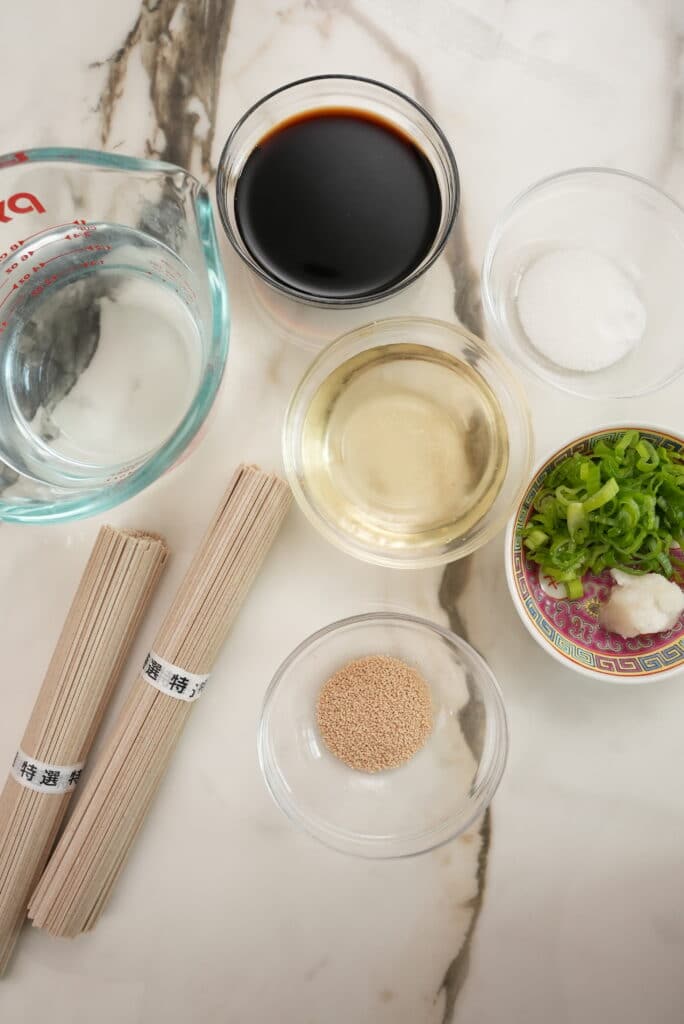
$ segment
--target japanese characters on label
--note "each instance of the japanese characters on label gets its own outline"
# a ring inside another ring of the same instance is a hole
[[[39,792],[52,793],[65,793],[74,788],[80,780],[83,770],[83,764],[63,766],[48,764],[28,756],[20,749],[15,756],[12,766],[12,773],[16,781],[26,787]]]
[[[203,690],[208,679],[208,675],[201,675],[187,672],[173,665],[154,653],[150,653],[146,657],[142,672],[145,679],[162,692],[176,699],[183,700],[189,702],[196,700]]]

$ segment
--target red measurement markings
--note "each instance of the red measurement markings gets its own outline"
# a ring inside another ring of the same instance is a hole
[[[31,294],[33,297],[37,297],[46,289],[55,283],[62,275],[58,274],[53,274],[31,290]]]
[[[65,240],[75,240],[88,238],[97,231],[97,226],[93,225],[86,225],[82,230],[69,232],[64,235]]]
[[[63,236],[68,239],[84,237],[98,231],[98,225],[87,225],[87,221],[77,220],[58,224],[34,233],[23,239],[18,239],[10,245],[8,251],[4,253],[0,253],[0,261],[6,259],[9,254],[15,252],[22,246],[34,238],[45,235],[52,231],[56,231],[63,228],[67,228],[73,225],[86,226],[86,231],[79,233],[70,233]]]
[[[17,252],[21,247],[22,244],[24,244],[24,240],[20,239],[16,242],[11,244],[7,252],[0,253],[0,262],[1,262],[8,258],[10,254]]]
[[[107,245],[89,245],[82,247],[74,247],[38,263],[32,267],[32,272],[37,273],[47,265],[52,262],[74,253],[83,252],[110,252],[112,247]],[[29,250],[20,257],[20,262],[26,262],[35,254],[35,250]],[[19,268],[19,262],[15,261],[9,267],[5,268],[5,273],[11,275],[15,270]],[[103,259],[99,261],[103,264]]]
[[[39,231],[30,235],[23,239],[18,239],[10,245],[7,251],[0,253],[0,263],[4,262],[10,255],[16,252],[24,245],[34,238],[45,235],[49,232],[74,225],[82,226],[88,223],[83,220],[78,220],[56,225],[46,230]],[[97,225],[87,225],[86,231],[69,233],[63,236],[66,240],[70,240],[88,237],[97,230]],[[109,246],[103,248],[112,249]],[[33,251],[29,253],[33,256]],[[23,255],[21,259],[26,258]]]
[[[73,226],[86,227],[86,231],[68,233],[64,238],[86,238],[98,229],[95,225],[88,225],[84,219],[78,219],[55,225],[48,229],[36,232],[23,239],[18,239],[10,245],[8,251],[0,254],[0,263],[4,262],[11,254],[16,252],[31,239],[62,228],[69,228]],[[31,268],[33,274],[37,273],[54,260],[74,252],[94,249],[110,251],[111,246],[87,246],[72,249],[39,263]],[[0,310],[19,288],[30,280],[31,274],[25,273],[12,286],[0,301]],[[20,263],[26,262],[35,254],[35,250],[27,250],[9,267],[5,269],[6,274],[12,274],[15,270],[20,269]],[[41,294],[44,289],[55,283],[61,275],[54,274],[32,290],[31,294],[35,297]],[[0,335],[7,329],[8,322],[4,320],[0,322]]]
[[[0,302],[0,310],[4,306],[7,301],[14,295],[14,293],[30,280],[31,276],[28,272],[15,282]],[[48,287],[55,283],[63,275],[59,274],[53,274],[31,290],[31,296],[37,297]],[[3,321],[6,327],[7,323]]]
[[[5,274],[10,275],[19,267],[20,262],[26,262],[34,255],[34,251],[28,250],[27,252],[22,254],[18,261],[13,262],[9,267],[5,268]]]
[[[74,225],[85,225],[88,223],[84,220],[75,220],[54,225],[47,229],[44,229],[28,236],[26,239],[18,240],[18,244],[14,247],[18,249],[20,245],[29,241],[33,238],[47,234],[50,231],[55,231],[64,228],[68,228]],[[96,226],[92,225],[91,230],[93,231],[97,230]],[[14,251],[11,246],[11,251]]]
[[[40,267],[43,267],[54,261],[76,253],[86,251],[86,247],[74,247],[76,248],[71,248],[55,255],[40,263]]]
[[[163,257],[158,261],[151,261],[151,266],[157,271],[159,275],[170,281],[173,285],[177,293],[183,297],[187,301],[197,302],[197,294],[185,280],[182,274],[174,268]]]
[[[3,298],[0,302],[0,310],[4,306],[8,299],[13,295],[14,291],[18,289],[19,285],[15,283],[10,290]]]
[[[50,262],[55,259],[61,258],[61,256],[67,255],[67,253],[63,253],[44,261],[42,261],[32,267],[32,272],[37,273]],[[5,269],[6,274],[11,275],[19,266],[19,262],[15,262]],[[35,250],[29,250],[24,254],[22,254],[21,261],[26,261],[35,254]]]

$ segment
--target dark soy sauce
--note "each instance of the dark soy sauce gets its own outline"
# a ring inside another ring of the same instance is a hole
[[[442,212],[441,196],[436,174],[424,153],[391,123],[351,109],[325,109],[283,122],[259,142],[248,158],[237,182],[235,204],[237,223],[244,242],[256,262],[272,277],[311,298],[344,299],[369,296],[405,279],[424,260],[437,234]]]

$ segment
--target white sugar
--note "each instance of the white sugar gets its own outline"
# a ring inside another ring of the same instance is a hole
[[[542,256],[529,266],[520,282],[517,299],[520,322],[531,344],[550,361],[566,369],[585,372],[598,371],[615,363],[625,356],[641,339],[646,325],[646,311],[630,279],[619,267],[602,255],[587,249],[574,248],[552,251]]]

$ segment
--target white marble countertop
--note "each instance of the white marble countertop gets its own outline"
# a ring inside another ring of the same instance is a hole
[[[584,679],[552,661],[525,632],[509,600],[502,570],[502,538],[447,572],[396,573],[363,565],[331,549],[294,511],[227,644],[208,693],[198,707],[106,915],[95,932],[72,943],[26,929],[9,973],[0,983],[0,1022],[66,1024],[442,1024],[679,1024],[684,1014],[684,745],[684,679],[625,689]],[[459,231],[420,301],[419,311],[479,326],[477,270],[497,213],[522,187],[555,170],[593,164],[621,167],[653,179],[684,201],[684,21],[681,6],[664,0],[552,0],[356,0],[120,0],[116,3],[38,1],[3,6],[4,95],[0,150],[59,144],[164,156],[209,180],[228,130],[243,110],[272,87],[311,73],[363,73],[400,87],[427,105],[449,135],[462,177]],[[312,630],[346,614],[384,607],[408,609],[454,626],[483,652],[501,682],[510,716],[511,748],[507,772],[486,821],[436,853],[401,862],[363,862],[328,850],[292,828],[268,798],[259,774],[254,737],[263,691],[280,660]],[[223,242],[234,317],[226,379],[205,437],[190,459],[106,520],[164,532],[175,554],[156,607],[164,607],[236,462],[247,459],[278,468],[280,423],[288,396],[310,356],[265,329],[255,314],[240,266]],[[52,527],[0,527],[0,618],[3,656],[0,764],[12,758],[98,522]],[[627,406],[566,398],[528,380],[539,455],[591,425],[624,416]],[[628,405],[628,417],[683,430],[682,385]],[[130,659],[137,666],[154,627],[152,614]]]

